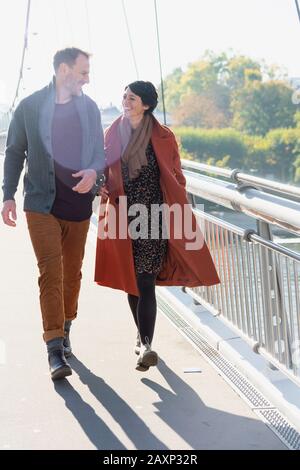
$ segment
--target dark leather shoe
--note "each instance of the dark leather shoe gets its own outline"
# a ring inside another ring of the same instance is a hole
[[[57,380],[62,379],[68,376],[72,375],[72,370],[70,366],[67,362],[64,355],[63,350],[59,349],[55,350],[48,353],[48,359],[51,376],[52,380]]]
[[[72,350],[70,340],[70,331],[65,331],[64,334],[63,344],[64,354],[66,358],[69,358],[72,354]]]

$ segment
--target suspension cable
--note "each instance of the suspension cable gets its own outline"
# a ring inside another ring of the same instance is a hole
[[[122,0],[123,11],[125,19],[127,30],[131,50],[135,68],[136,72],[137,79],[139,79],[139,74],[136,59],[132,41],[129,24],[126,11],[125,2],[126,1]]]
[[[92,53],[92,45],[90,21],[90,18],[88,4],[87,0],[84,0],[86,17],[87,26],[87,30],[89,49],[89,53]],[[92,85],[94,92],[94,96],[98,106],[98,93],[95,81],[96,77],[95,78],[92,82],[93,82]]]
[[[74,33],[71,20],[69,13],[69,8],[67,2],[67,0],[64,0],[64,5],[66,20],[67,21],[69,25],[69,29],[71,34],[71,41],[74,45]]]
[[[22,80],[23,76],[23,69],[24,65],[25,53],[28,47],[28,32],[29,22],[30,12],[31,0],[27,0],[27,10],[26,17],[25,30],[23,47],[22,56],[19,74],[19,77],[15,94],[12,104],[9,110],[9,114],[13,112],[16,100],[17,100],[19,92],[20,84]]]
[[[93,51],[92,50],[91,33],[90,23],[89,18],[89,14],[87,0],[85,0],[85,10],[86,14],[87,28],[88,38],[89,48],[89,52]]]
[[[56,34],[57,48],[58,50],[60,47],[60,37],[58,27],[57,17],[56,12],[56,2],[52,2],[54,3],[53,6],[52,10],[54,22]],[[51,6],[50,7],[51,9]]]
[[[299,21],[300,23],[300,9],[298,1],[299,0],[295,0],[296,7],[298,15]]]
[[[158,20],[157,9],[156,0],[154,0],[156,24],[157,41],[158,49],[159,62],[160,70],[161,92],[162,96],[163,113],[164,117],[164,123],[166,126],[166,112],[165,108],[164,91],[163,79],[162,74],[161,55],[160,50],[160,46],[159,31]]]

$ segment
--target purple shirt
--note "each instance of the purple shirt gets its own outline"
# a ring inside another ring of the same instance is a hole
[[[55,109],[52,126],[52,145],[55,171],[56,197],[51,212],[54,216],[64,220],[73,221],[82,221],[90,218],[92,211],[92,205],[93,197],[92,193],[80,194],[71,190],[82,178],[75,178],[71,175],[81,170],[82,132],[80,118],[74,103],[72,99],[71,101],[65,104],[56,104]]]

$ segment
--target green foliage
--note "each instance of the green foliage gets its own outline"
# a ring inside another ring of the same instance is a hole
[[[300,129],[278,129],[270,131],[265,137],[248,135],[232,129],[216,129],[212,130],[190,128],[175,128],[173,129],[181,144],[181,152],[188,152],[188,157],[182,155],[182,158],[193,159],[200,162],[225,168],[238,168],[244,171],[267,177],[273,177],[283,182],[298,183],[300,180]]]
[[[269,66],[263,62],[259,62],[245,56],[226,53],[216,54],[208,50],[199,60],[188,65],[186,70],[178,68],[164,80],[166,111],[171,114],[175,132],[180,142],[180,151],[182,158],[191,159],[225,168],[236,168],[262,176],[275,178],[285,182],[300,183],[300,108],[292,102],[292,89],[284,71],[276,66]]]
[[[265,135],[269,130],[281,127],[294,127],[294,117],[296,109],[291,100],[292,90],[288,85],[282,82],[274,81],[263,83],[258,80],[249,82],[244,88],[238,90],[234,93],[232,98],[231,107],[233,114],[233,126],[238,129],[253,135]]]
[[[234,128],[252,135],[264,135],[271,129],[287,127],[295,127],[295,114],[298,108],[292,102],[292,90],[283,72],[278,68],[261,63],[245,56],[235,56],[224,53],[216,54],[208,50],[201,59],[188,65],[185,72],[179,67],[164,80],[166,110],[171,114],[174,125],[181,126],[203,127],[208,129],[219,128]]]
[[[181,140],[181,138],[177,135],[176,134],[176,138],[178,145],[179,152],[181,159],[184,159],[194,161],[197,159],[195,154],[192,153],[187,151],[183,146]]]
[[[275,176],[275,178],[283,182],[291,182],[295,180],[295,167],[297,172],[298,164],[294,165],[298,159],[300,147],[300,129],[276,129],[271,131],[267,134],[266,139],[268,141],[270,152],[265,162],[272,168],[272,172]]]
[[[261,76],[261,67],[258,62],[254,61],[250,58],[243,56],[235,56],[229,59],[226,68],[226,84],[230,89],[232,91],[245,87],[245,82],[250,80],[254,77],[256,72],[256,77]]]
[[[300,153],[296,158],[293,164],[294,168],[295,168],[294,181],[297,185],[298,184],[300,183]]]
[[[181,79],[182,75],[183,77],[183,72],[181,68],[176,68],[164,81],[164,89],[165,103],[167,111],[170,112],[175,107],[179,105],[181,97],[181,84],[180,86]],[[162,104],[162,100],[161,87],[159,87],[158,90],[159,103],[158,108],[161,111],[163,111]]]
[[[227,166],[233,168],[237,166],[240,166],[243,161],[247,148],[243,140],[242,134],[232,129],[216,129],[212,130],[204,129],[195,129],[190,127],[188,128],[174,128],[175,135],[179,137],[183,148],[188,152],[194,155],[196,160],[205,163],[213,164],[219,166]]]
[[[246,171],[262,176],[262,175],[267,176],[269,169],[266,163],[270,153],[270,144],[268,140],[260,136],[251,136],[243,133],[243,140],[247,149],[243,161],[243,167]]]

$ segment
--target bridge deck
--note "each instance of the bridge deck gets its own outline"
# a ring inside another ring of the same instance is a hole
[[[0,360],[1,403],[0,408],[0,449],[230,449],[285,449],[284,445],[217,373],[177,331],[162,314],[158,314],[155,345],[160,357],[159,366],[144,373],[135,370],[136,357],[133,351],[135,331],[125,294],[95,285],[93,281],[94,257],[94,244],[88,241],[86,251],[79,314],[72,331],[72,342],[75,355],[70,360],[74,374],[66,380],[53,384],[49,376],[45,347],[41,337],[41,320],[39,310],[36,264],[19,199],[18,223],[15,229],[0,225],[0,257],[1,261],[0,308],[1,313]],[[188,368],[199,368],[201,372],[187,373]]]

